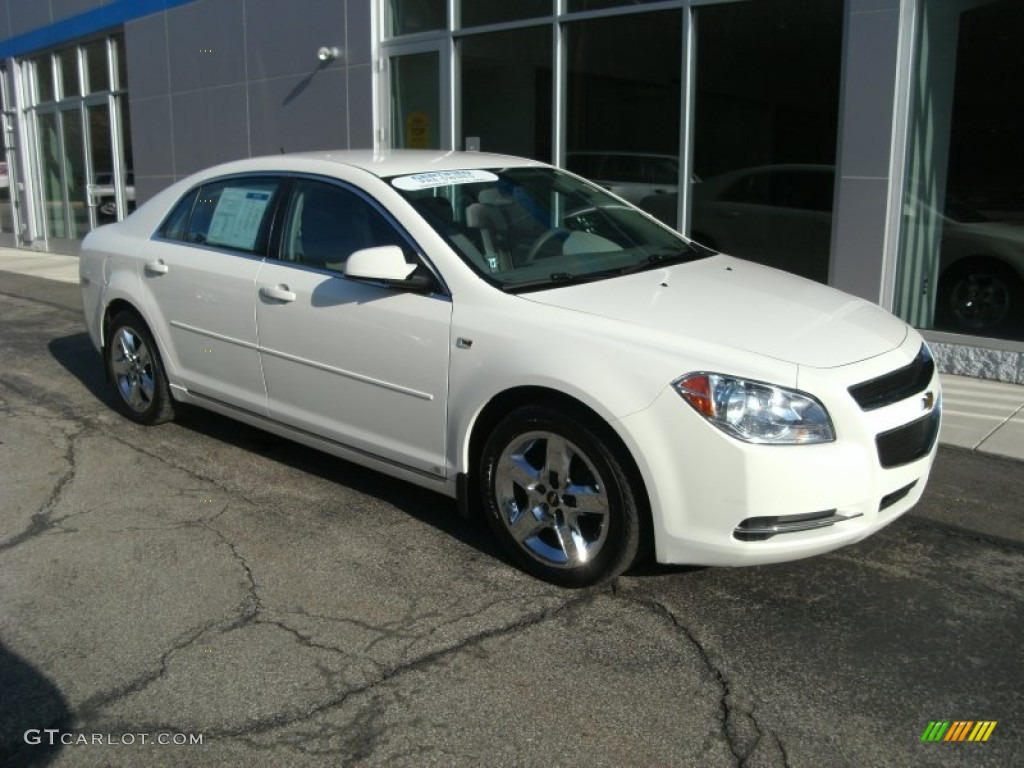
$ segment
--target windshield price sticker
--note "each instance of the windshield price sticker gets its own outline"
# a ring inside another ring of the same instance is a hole
[[[392,180],[392,185],[399,190],[412,191],[427,189],[443,186],[497,181],[498,177],[490,171],[478,170],[458,170],[429,172],[399,177]]]

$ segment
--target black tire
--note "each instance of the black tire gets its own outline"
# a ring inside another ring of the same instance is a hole
[[[480,483],[484,512],[490,527],[515,563],[532,575],[561,586],[579,588],[609,581],[628,569],[641,553],[643,511],[637,490],[614,446],[588,420],[541,406],[529,406],[513,411],[496,426],[483,448],[480,465]]]
[[[105,343],[104,355],[108,378],[113,386],[119,410],[131,420],[144,425],[154,425],[166,422],[175,417],[175,407],[157,347],[144,321],[133,312],[125,310],[116,314],[110,323]]]
[[[961,260],[950,267],[940,278],[936,304],[936,325],[939,329],[971,334],[988,334],[1012,330],[1024,324],[1024,284],[1019,276],[1007,265],[993,258],[981,257]]]

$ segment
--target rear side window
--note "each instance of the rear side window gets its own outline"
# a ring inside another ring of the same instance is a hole
[[[278,190],[284,182],[278,177],[245,177],[212,182],[192,190],[179,200],[158,231],[160,237],[185,242],[226,248],[252,253],[263,253]]]
[[[194,205],[185,236],[187,242],[250,252],[260,251],[268,226],[274,197],[281,180],[273,179],[248,177],[211,183],[200,188]]]

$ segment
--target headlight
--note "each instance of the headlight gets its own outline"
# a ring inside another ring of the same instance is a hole
[[[831,421],[823,405],[810,395],[760,382],[746,380],[713,373],[693,373],[674,381],[673,386],[686,402],[711,423],[737,439],[753,443],[782,444],[808,444],[834,441],[835,437]]]

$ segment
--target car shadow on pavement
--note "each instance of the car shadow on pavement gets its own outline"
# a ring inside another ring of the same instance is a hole
[[[416,520],[428,524],[483,553],[508,562],[491,538],[482,519],[466,519],[459,515],[455,500],[287,439],[196,407],[186,407],[174,421],[177,425],[203,435],[254,453],[301,472],[318,477],[379,500],[400,510]]]
[[[53,732],[67,733],[70,729],[71,719],[67,701],[57,686],[26,660],[0,646],[0,688],[4,702],[0,709],[0,764],[9,768],[50,765],[57,757],[62,748],[59,734]]]
[[[174,422],[177,426],[264,457],[297,470],[338,484],[386,503],[491,557],[510,563],[490,534],[482,518],[475,516],[467,519],[459,515],[455,501],[441,494],[429,491],[226,417],[195,407],[184,407]],[[93,349],[88,333],[83,332],[51,340],[47,347],[55,360],[80,382],[90,394],[117,414],[115,396],[105,378],[101,356]]]
[[[93,347],[88,333],[82,332],[54,339],[48,343],[48,348],[54,359],[79,381],[96,399],[109,406],[114,407],[113,393],[108,386],[105,378],[102,359],[99,354]]]

